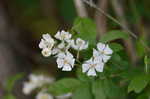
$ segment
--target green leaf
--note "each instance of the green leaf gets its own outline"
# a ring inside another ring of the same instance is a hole
[[[16,97],[11,94],[8,94],[4,96],[4,99],[16,99]]]
[[[103,36],[101,37],[100,42],[106,43],[117,39],[127,39],[129,37],[128,34],[122,31],[116,30],[112,30],[114,31],[111,31],[107,33]]]
[[[139,57],[143,57],[145,55],[146,51],[145,46],[142,44],[143,41],[147,47],[148,46],[148,42],[146,41],[146,37],[143,36],[145,35],[141,35],[140,37],[139,35],[139,39],[135,41],[135,46],[136,44],[135,48],[136,47],[137,54]],[[141,42],[141,41],[142,41],[142,42]]]
[[[81,85],[80,88],[77,89],[74,93],[72,99],[93,99],[91,91],[89,84],[85,83]]]
[[[150,75],[142,74],[144,75],[138,75],[132,79],[128,87],[128,92],[135,91],[136,93],[140,93],[147,85],[150,80]]]
[[[87,18],[77,18],[74,23],[72,29],[72,31],[78,32],[77,33],[76,37],[79,37],[90,42],[88,43],[93,45],[94,43],[95,45],[96,39],[96,25],[91,19]]]
[[[115,85],[113,81],[108,79],[104,79],[106,80],[103,80],[103,85],[104,91],[106,95],[109,99],[120,99],[124,97],[125,95],[124,96],[125,92],[122,92],[124,91],[120,89],[122,88],[120,88],[116,85]]]
[[[148,99],[149,97],[150,96],[146,93],[142,93],[144,94],[140,94],[137,98],[138,99]]]
[[[11,92],[14,86],[16,81],[22,78],[24,75],[25,74],[21,73],[19,74],[14,75],[16,76],[12,76],[7,79],[5,89],[9,92]]]
[[[76,74],[77,72],[77,75],[78,79],[84,82],[86,82],[90,81],[90,78],[85,74],[87,73],[83,73],[81,68],[78,68]]]
[[[72,92],[80,86],[81,82],[80,81],[73,78],[67,78],[59,80],[53,84],[50,85],[48,89],[49,92],[55,95],[61,95],[67,93]]]
[[[111,49],[115,52],[117,52],[123,50],[123,46],[117,43],[110,43],[109,45]]]
[[[95,99],[106,99],[107,98],[105,93],[104,90],[102,80],[95,80],[97,81],[93,82],[92,89],[92,91],[95,97]]]

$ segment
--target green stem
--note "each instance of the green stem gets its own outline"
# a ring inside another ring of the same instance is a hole
[[[77,54],[77,61],[79,59],[79,55],[80,53],[78,49]]]
[[[144,59],[145,67],[145,71],[147,75],[148,71],[148,64],[147,66],[148,63],[147,62],[148,60],[146,55]]]

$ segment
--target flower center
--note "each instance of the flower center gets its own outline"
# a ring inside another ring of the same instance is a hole
[[[64,64],[68,64],[68,61],[66,60],[64,60]]]
[[[42,95],[40,99],[48,99],[50,98],[46,95],[43,95],[43,97]]]
[[[49,53],[46,51],[44,51],[44,55],[47,55]]]
[[[105,52],[103,51],[99,52],[102,54],[105,54]]]
[[[90,65],[92,69],[93,68],[97,65],[95,64],[92,64]]]
[[[81,46],[83,43],[84,42],[80,41],[77,43]]]

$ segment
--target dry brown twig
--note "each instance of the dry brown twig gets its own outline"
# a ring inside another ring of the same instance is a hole
[[[95,17],[97,29],[97,36],[96,37],[97,41],[101,38],[99,37],[103,37],[101,36],[106,33],[107,29],[107,17],[105,15],[101,14],[97,15],[96,13],[95,16]],[[108,0],[101,0],[98,2],[98,6],[104,11],[107,12],[108,2]],[[92,1],[91,0],[91,2],[92,2]]]
[[[89,2],[88,0],[82,0],[82,1],[93,8],[95,8],[98,12],[99,10],[99,15],[101,13],[106,16],[106,17],[114,22],[120,26],[120,27],[125,28],[123,24],[122,26],[122,23],[121,23],[116,19],[110,15],[106,13],[100,8],[96,6],[93,2]],[[135,39],[139,39],[138,38],[132,31],[128,30],[125,31]],[[144,43],[145,42],[141,40],[140,42],[141,42],[143,46],[148,50],[146,51],[150,51],[150,48]]]
[[[84,3],[83,4],[82,0],[74,0],[74,2],[77,12],[78,16],[83,17],[87,17],[88,16]]]
[[[111,3],[118,18],[118,19],[123,26],[122,29],[126,30],[124,31],[129,31],[129,27],[127,26],[129,26],[126,19],[125,20],[124,13],[124,9],[122,3],[122,1],[116,0],[111,0]],[[134,48],[133,41],[132,43],[132,38],[127,39],[129,40],[124,40],[124,42],[127,52],[128,56],[131,58],[131,62],[134,64],[135,64],[138,58],[137,57],[136,52]]]

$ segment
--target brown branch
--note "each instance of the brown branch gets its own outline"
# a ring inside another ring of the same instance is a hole
[[[121,0],[111,0],[112,5],[117,16],[120,22],[123,26],[122,29],[127,30],[125,31],[129,31],[129,29],[127,21],[124,16],[124,11],[122,2],[119,1]],[[131,58],[131,61],[134,65],[136,62],[137,58],[134,47],[132,41],[132,40],[130,37],[129,39],[124,41],[125,46],[129,57]]]
[[[97,42],[103,34],[106,33],[107,29],[107,17],[103,14],[98,14],[100,15],[95,14],[95,18],[97,26],[97,37],[96,35]],[[98,7],[102,9],[103,11],[107,12],[108,2],[108,0],[100,0],[98,3]]]
[[[77,12],[78,16],[83,17],[87,17],[88,16],[85,6],[82,1],[83,0],[74,0],[74,2]]]

